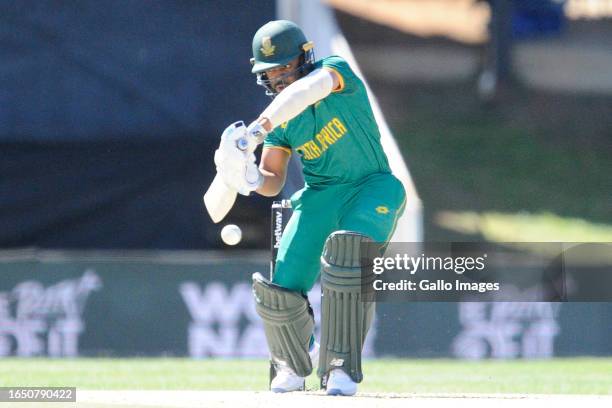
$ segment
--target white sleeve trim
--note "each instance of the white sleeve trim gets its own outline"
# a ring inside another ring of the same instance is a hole
[[[333,85],[332,73],[325,69],[317,69],[306,76],[296,81],[280,92],[260,116],[269,119],[273,128],[297,116],[309,106],[329,95],[332,91]]]

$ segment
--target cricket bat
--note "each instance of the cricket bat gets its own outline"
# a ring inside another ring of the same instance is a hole
[[[223,220],[234,204],[238,193],[234,190],[226,186],[219,174],[217,174],[203,197],[206,209],[211,218],[214,223],[218,223]]]

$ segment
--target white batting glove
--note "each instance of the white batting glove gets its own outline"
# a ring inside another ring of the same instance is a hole
[[[245,178],[244,180],[245,182],[241,189],[236,190],[241,194],[247,196],[252,192],[263,186],[264,178],[257,165],[255,162],[255,156],[251,154],[246,167]]]
[[[257,121],[253,121],[247,128],[247,135],[249,140],[256,141],[257,144],[263,143],[264,140],[268,133],[262,125]],[[250,151],[254,151],[254,149]]]
[[[255,162],[255,158],[254,154],[250,154],[248,160],[241,165],[217,167],[217,172],[222,178],[225,184],[230,188],[238,192],[239,194],[247,196],[253,191],[257,190],[263,183],[264,179]]]
[[[215,152],[215,163],[217,167],[231,165],[231,162],[237,162],[241,163],[246,161],[248,154],[245,150],[246,148],[247,129],[242,121],[240,121],[232,124],[225,129],[222,135],[219,147]]]
[[[259,143],[265,138],[265,134],[262,135],[261,130],[256,127],[249,130],[245,127],[243,122],[236,122],[226,128],[222,135],[219,148],[215,152],[214,161],[217,168],[217,172],[222,178],[225,184],[239,193],[247,196],[263,184],[263,176],[260,172],[255,163],[255,157],[253,153]]]

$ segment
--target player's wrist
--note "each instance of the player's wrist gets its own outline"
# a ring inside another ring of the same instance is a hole
[[[267,132],[269,132],[273,130],[273,126],[271,121],[269,118],[265,117],[259,117],[261,118],[257,119],[257,123],[261,125]]]
[[[265,138],[270,131],[258,120],[252,122],[247,128],[247,133],[250,140],[256,140],[257,144],[262,143]]]

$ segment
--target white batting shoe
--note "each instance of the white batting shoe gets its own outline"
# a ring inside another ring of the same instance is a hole
[[[326,385],[327,395],[336,395],[351,396],[355,394],[357,390],[357,384],[352,380],[350,376],[340,369],[333,369],[329,374]]]
[[[305,388],[305,377],[300,377],[289,367],[285,365],[279,365],[276,367],[277,371],[275,378],[272,381],[270,387],[271,391],[277,393],[281,393],[297,391],[303,391]],[[315,340],[309,351],[309,352],[313,369],[315,371],[318,365],[320,345]]]
[[[290,367],[286,366],[276,366],[276,375],[272,381],[270,387],[271,391],[275,393],[283,393],[297,391],[303,391],[305,388],[305,378],[297,375]]]

